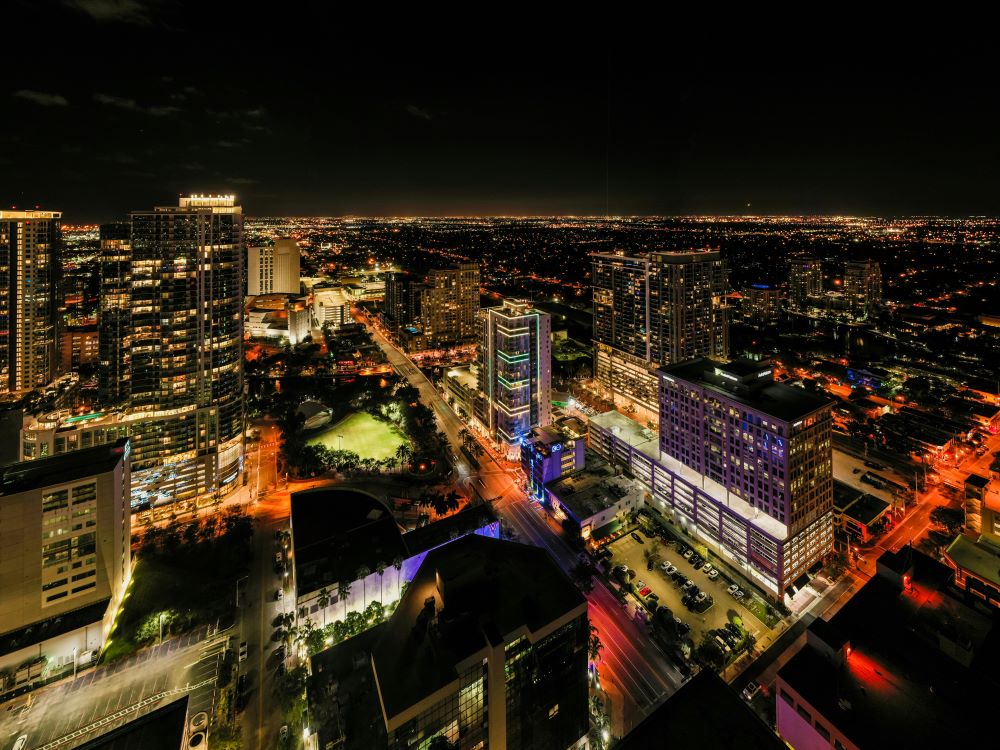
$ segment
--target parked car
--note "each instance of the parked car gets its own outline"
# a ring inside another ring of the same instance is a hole
[[[676,617],[674,617],[677,628],[678,633],[682,636],[686,634],[690,631],[690,625]]]
[[[738,589],[734,593],[733,595],[737,600],[741,600],[745,595],[743,591],[739,589]]]
[[[694,585],[694,583],[692,580],[688,579],[689,580],[686,580],[682,587],[685,591],[689,591]]]
[[[679,574],[675,580],[676,585],[683,587],[685,585],[690,582],[686,576]]]
[[[283,597],[283,589],[280,588],[276,590],[275,599],[277,601],[282,599]]]
[[[719,575],[719,571],[718,570],[713,568],[708,574],[708,579],[713,580],[717,579]]]
[[[736,592],[739,591],[739,587],[735,584],[733,584],[728,587],[727,592],[727,593],[731,595],[735,595]]]
[[[664,571],[667,575],[671,575],[677,571],[677,568],[671,563],[665,563]]]
[[[695,552],[691,549],[689,548],[684,551],[683,556],[684,558],[690,560],[694,553]]]
[[[695,603],[700,604],[706,601],[709,595],[705,592],[699,592],[695,597]]]

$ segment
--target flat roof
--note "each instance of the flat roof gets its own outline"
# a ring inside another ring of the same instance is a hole
[[[990,481],[988,477],[973,473],[968,475],[965,480],[965,484],[970,485],[977,488],[982,489],[989,485]]]
[[[890,506],[888,503],[870,494],[863,493],[844,511],[845,515],[863,525],[869,525],[879,518]]]
[[[78,750],[179,750],[186,746],[188,699],[186,695],[112,730],[80,746]]]
[[[386,717],[392,717],[458,679],[457,667],[462,661],[524,627],[533,632],[587,604],[584,598],[545,549],[473,535],[468,535],[429,552],[387,624],[385,633],[373,650],[372,657]]]
[[[668,454],[659,452],[659,436],[648,437],[652,432],[635,421],[616,411],[612,411],[590,418],[590,424],[612,431],[648,458],[707,494],[720,505],[728,508],[747,521],[775,539],[783,541],[788,538],[788,527],[776,519],[764,513],[737,495],[728,491],[724,486],[686,466]]]
[[[122,438],[112,444],[107,444],[71,451],[58,455],[21,462],[0,468],[0,496],[56,485],[111,471],[125,459],[128,439]]]
[[[743,750],[787,750],[785,744],[757,715],[741,697],[710,669],[702,669],[669,698],[645,718],[615,746],[617,750],[661,750],[665,748],[739,748]]]
[[[402,539],[409,557],[437,547],[459,536],[471,533],[492,523],[496,523],[498,519],[490,505],[484,504],[468,506],[461,511],[403,534]]]
[[[835,509],[842,511],[846,509],[863,495],[863,491],[853,487],[844,482],[834,479],[833,484],[833,489],[834,505]]]
[[[728,399],[787,422],[798,420],[832,404],[832,400],[796,387],[770,380],[764,385],[736,393],[706,379],[705,372],[713,372],[717,368],[741,377],[769,369],[757,363],[741,364],[740,360],[725,363],[703,358],[699,358],[660,368],[660,374],[678,378],[719,394]]]
[[[291,524],[297,590],[302,593],[310,592],[345,581],[356,581],[358,570],[363,566],[374,572],[379,562],[389,566],[397,557],[406,558],[406,551],[401,532],[388,508],[374,496],[357,490],[333,487],[296,492],[291,495]]]
[[[556,497],[561,506],[565,506],[578,522],[596,515],[630,497],[635,500],[641,499],[642,491],[631,481],[622,477],[616,477],[608,462],[591,455],[583,468],[549,482],[545,485],[545,489]]]
[[[958,566],[995,585],[1000,586],[1000,547],[984,539],[974,540],[960,534],[956,538],[946,550],[947,556]]]
[[[950,587],[951,569],[912,548],[905,555],[912,580],[908,590],[881,573],[871,578],[823,627],[838,635],[837,642],[851,643],[851,653],[844,662],[828,658],[809,643],[780,668],[778,675],[854,743],[864,747],[920,747],[973,745],[981,743],[981,726],[955,717],[983,715],[989,709],[999,687],[1000,651],[992,619],[962,602]],[[827,639],[821,628],[810,628],[822,641]],[[898,568],[898,554],[889,567]]]

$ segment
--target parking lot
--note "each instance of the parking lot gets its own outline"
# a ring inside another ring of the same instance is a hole
[[[691,563],[679,554],[674,545],[668,545],[637,532],[642,540],[638,541],[631,535],[626,535],[608,545],[612,553],[614,565],[625,565],[637,573],[632,583],[645,583],[658,598],[658,604],[669,608],[674,615],[690,626],[690,631],[685,637],[692,647],[700,642],[704,633],[723,627],[737,616],[742,623],[743,628],[754,634],[759,643],[769,629],[740,602],[726,592],[731,583],[724,572],[713,581],[703,570],[695,570]],[[704,611],[690,611],[682,602],[684,592],[678,582],[665,573],[660,566],[663,561],[671,563],[700,589],[711,597],[711,605]],[[648,569],[645,552],[653,548],[657,550],[652,570]],[[716,569],[717,560],[713,559],[710,564]]]

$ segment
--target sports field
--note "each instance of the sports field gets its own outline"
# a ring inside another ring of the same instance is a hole
[[[379,460],[395,455],[397,447],[408,442],[406,438],[395,425],[378,421],[365,412],[353,412],[339,422],[326,428],[308,441],[308,445],[321,444],[332,450],[342,450],[355,452],[362,458],[371,458]]]

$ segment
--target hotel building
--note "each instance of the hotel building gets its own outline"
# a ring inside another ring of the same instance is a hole
[[[625,465],[650,491],[649,507],[705,542],[709,548],[732,563],[774,597],[794,592],[801,577],[831,550],[833,539],[833,511],[831,405],[826,399],[774,381],[769,365],[742,360],[725,363],[700,358],[660,370],[660,427],[658,437],[615,411],[598,416],[590,422],[591,447],[611,462]]]
[[[290,237],[276,238],[272,246],[248,247],[247,295],[254,296],[273,294],[287,294],[298,295],[300,291],[300,250],[296,241]]]

